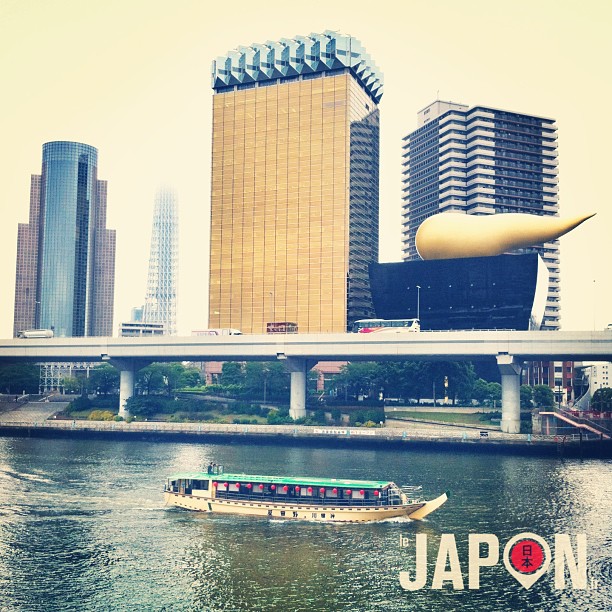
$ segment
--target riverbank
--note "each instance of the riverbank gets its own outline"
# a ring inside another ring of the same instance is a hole
[[[455,427],[437,428],[433,426],[420,428],[406,422],[405,427],[360,428],[350,427],[317,427],[285,425],[252,425],[193,423],[76,421],[54,419],[30,422],[6,421],[0,419],[0,436],[27,437],[50,437],[108,439],[123,439],[153,441],[175,441],[272,444],[313,445],[340,447],[356,447],[410,449],[428,447],[442,450],[496,452],[518,454],[551,455],[577,457],[612,457],[612,445],[609,441],[577,436],[551,436],[524,434],[508,434],[497,431],[471,429]]]

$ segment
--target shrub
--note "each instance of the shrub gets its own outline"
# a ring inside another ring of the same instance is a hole
[[[105,421],[110,421],[114,420],[115,415],[109,411],[98,410],[94,410],[89,414],[88,420]]]
[[[268,424],[276,425],[281,424],[292,424],[294,423],[293,419],[289,415],[289,411],[284,409],[279,410],[273,410],[268,414],[267,419]]]
[[[90,409],[92,407],[92,403],[87,396],[81,396],[74,400],[66,407],[65,411],[68,415],[74,412],[78,412]]]

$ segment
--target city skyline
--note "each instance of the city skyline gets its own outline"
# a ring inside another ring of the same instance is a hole
[[[286,8],[272,20],[256,19],[246,11],[227,26],[223,11],[194,1],[169,9],[160,2],[107,3],[103,6],[87,6],[60,0],[51,6],[16,2],[3,4],[0,52],[6,71],[6,112],[1,119],[5,142],[0,153],[6,176],[0,185],[2,255],[5,262],[0,277],[7,290],[0,303],[0,335],[11,336],[17,224],[27,219],[29,176],[39,170],[40,145],[53,139],[89,142],[101,152],[100,174],[109,181],[108,224],[117,230],[115,321],[127,320],[132,304],[141,302],[145,290],[147,234],[140,231],[143,218],[150,218],[154,187],[161,179],[176,186],[182,197],[180,334],[206,327],[212,104],[209,75],[211,60],[234,45],[332,29],[358,37],[384,74],[385,94],[381,102],[380,261],[401,260],[401,137],[415,129],[415,113],[436,97],[556,118],[559,135],[560,215],[569,217],[589,209],[599,213],[595,220],[562,239],[562,329],[600,329],[611,321],[608,279],[611,262],[606,229],[612,226],[612,210],[607,204],[607,159],[604,151],[611,130],[598,111],[599,99],[606,99],[612,85],[603,77],[612,46],[607,37],[612,9],[594,1],[580,7],[554,2],[492,6],[475,0],[459,6],[444,1],[433,20],[427,7],[411,2],[389,11],[372,14],[366,2],[341,3],[327,7],[324,16],[307,15],[298,7]],[[512,54],[499,42],[504,36],[509,40],[521,31],[521,45],[513,43]],[[478,38],[465,37],[462,25],[479,28]],[[406,37],[405,24],[420,24]],[[82,46],[78,58],[73,54],[75,39]],[[40,56],[51,69],[40,71]],[[76,104],[74,100],[87,98],[87,104]]]

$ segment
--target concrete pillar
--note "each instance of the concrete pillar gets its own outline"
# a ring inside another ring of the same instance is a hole
[[[129,412],[126,408],[126,401],[134,395],[135,375],[134,365],[132,361],[132,367],[127,369],[120,369],[120,390],[119,415],[125,419],[130,416]]]
[[[134,395],[136,372],[151,362],[141,360],[120,358],[116,359],[105,360],[120,371],[120,385],[119,416],[125,419],[131,416],[125,406],[127,400]]]
[[[306,417],[307,364],[306,359],[292,358],[286,359],[286,366],[290,373],[290,409],[289,414],[291,418],[296,419]]]
[[[505,354],[501,354],[497,356],[497,363],[501,374],[502,394],[502,408],[501,431],[507,433],[520,433],[520,383],[521,363],[512,356]]]

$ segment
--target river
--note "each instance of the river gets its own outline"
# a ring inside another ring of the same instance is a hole
[[[0,438],[0,611],[173,611],[260,610],[264,611],[457,610],[536,610],[603,611],[612,603],[612,462],[604,461],[413,450],[369,450],[255,445]],[[365,524],[333,525],[199,514],[164,507],[162,491],[164,477],[178,471],[203,469],[211,460],[224,465],[228,471],[280,475],[391,479],[399,484],[422,485],[428,499],[450,488],[452,495],[448,503],[422,523],[405,520]],[[506,570],[502,559],[505,542],[521,532],[534,532],[554,548],[555,534],[568,533],[576,551],[575,534],[587,534],[587,589],[577,589],[567,573],[565,589],[555,588],[554,565],[529,589],[523,588]],[[500,542],[500,562],[480,570],[480,589],[468,589],[468,538],[469,534],[494,534]],[[430,588],[441,534],[453,534],[465,588],[456,590],[448,580],[440,590]],[[408,592],[400,586],[399,572],[415,570],[415,535],[428,535],[428,580],[422,589]]]

